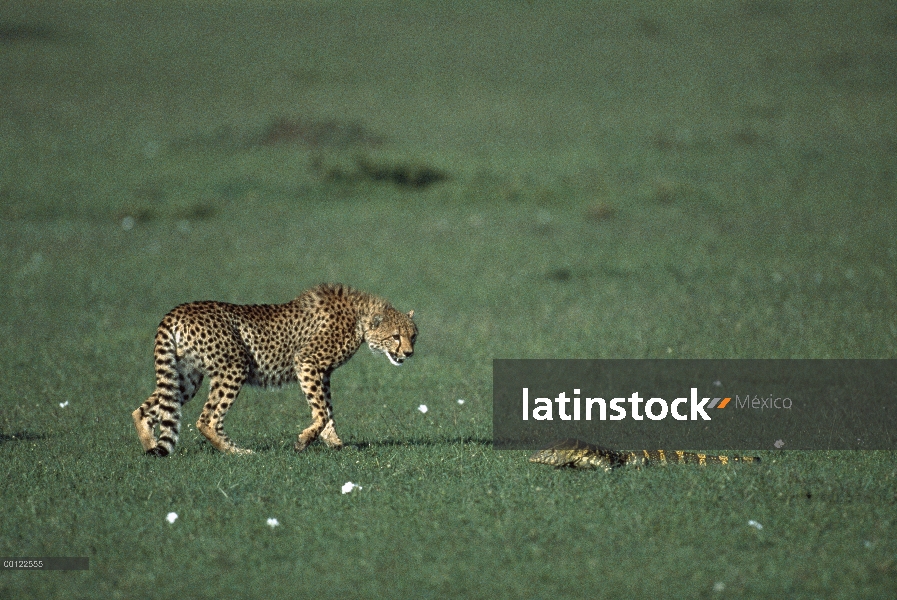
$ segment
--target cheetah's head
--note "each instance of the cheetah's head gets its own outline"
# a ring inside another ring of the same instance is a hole
[[[406,358],[412,356],[418,330],[412,319],[414,311],[413,310],[406,314],[393,309],[389,309],[372,317],[369,325],[364,334],[364,339],[373,353],[383,352],[392,364],[398,366],[402,364]]]

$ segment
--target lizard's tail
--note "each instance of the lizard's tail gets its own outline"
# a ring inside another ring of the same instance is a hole
[[[626,464],[642,464],[646,465],[672,463],[697,464],[703,466],[709,464],[719,464],[726,465],[732,463],[760,463],[760,458],[735,455],[731,456],[717,455],[680,451],[668,451],[660,450],[652,451],[645,450],[638,452],[626,452]]]

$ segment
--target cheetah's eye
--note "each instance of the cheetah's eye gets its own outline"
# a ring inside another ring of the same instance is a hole
[[[398,342],[401,341],[401,338],[400,334],[394,334],[393,337],[394,340]]]

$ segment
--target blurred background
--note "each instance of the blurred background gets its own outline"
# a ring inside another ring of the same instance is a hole
[[[474,374],[485,395],[493,357],[894,357],[897,352],[897,180],[897,10],[891,2],[789,2],[748,0],[728,2],[389,3],[277,2],[245,3],[0,3],[0,297],[5,340],[27,330],[33,339],[68,338],[72,354],[109,344],[121,350],[116,360],[144,365],[154,326],[173,304],[209,298],[239,302],[282,302],[320,281],[336,280],[383,295],[405,310],[415,309],[422,328],[420,360]],[[18,341],[6,341],[6,352],[21,353]]]

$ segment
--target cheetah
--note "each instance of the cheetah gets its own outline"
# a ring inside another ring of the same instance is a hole
[[[311,409],[313,423],[299,434],[294,449],[299,453],[319,437],[331,448],[338,449],[343,445],[335,430],[331,402],[330,379],[333,371],[351,358],[364,341],[374,353],[382,352],[393,365],[399,366],[412,355],[418,331],[413,319],[414,310],[404,314],[382,299],[340,284],[323,284],[306,291],[288,303],[276,305],[238,305],[212,301],[193,302],[176,307],[163,318],[156,333],[154,354],[156,381],[156,391],[131,414],[145,454],[163,457],[173,452],[179,438],[181,406],[193,398],[205,377],[210,377],[209,395],[197,423],[197,428],[218,451],[242,454],[252,452],[233,444],[223,429],[223,419],[245,384],[266,388],[277,387],[298,381]]]

